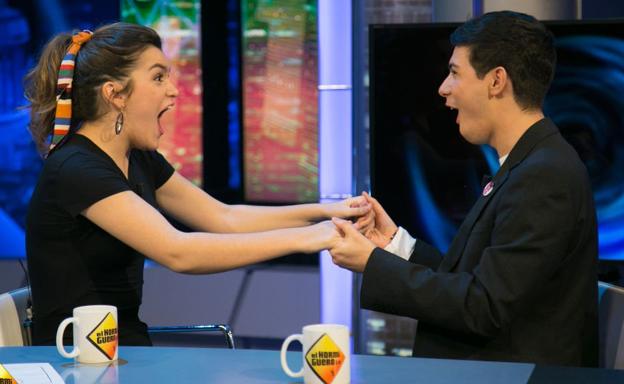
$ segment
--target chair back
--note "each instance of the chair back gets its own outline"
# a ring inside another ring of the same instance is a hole
[[[599,308],[599,365],[602,368],[615,369],[624,369],[624,288],[602,282],[598,282]]]
[[[30,307],[29,298],[30,296],[28,287],[24,287],[0,295],[0,346],[26,346],[31,345],[30,322]]]

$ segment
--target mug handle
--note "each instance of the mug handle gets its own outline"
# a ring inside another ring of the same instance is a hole
[[[294,378],[301,377],[303,376],[303,369],[304,371],[303,364],[301,368],[298,372],[292,372],[288,366],[286,359],[286,354],[288,346],[291,342],[296,340],[303,344],[302,340],[303,336],[302,334],[294,334],[287,337],[283,343],[281,348],[280,355],[280,359],[282,368],[287,375]]]
[[[78,325],[79,322],[77,317],[70,317],[72,318],[67,318],[62,321],[59,326],[57,330],[56,337],[56,343],[57,349],[60,355],[66,358],[76,358],[79,354],[79,350],[77,346],[74,346],[74,349],[68,353],[65,349],[63,345],[63,335],[66,327],[71,323]]]

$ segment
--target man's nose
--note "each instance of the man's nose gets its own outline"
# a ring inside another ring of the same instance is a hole
[[[448,83],[449,76],[447,76],[440,86],[438,90],[439,95],[443,97],[447,97],[450,93],[450,89]]]

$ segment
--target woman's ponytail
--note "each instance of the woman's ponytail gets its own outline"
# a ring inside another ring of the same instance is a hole
[[[48,140],[52,132],[54,123],[56,104],[57,82],[59,74],[59,68],[62,60],[71,41],[71,34],[60,34],[51,40],[46,46],[42,53],[37,66],[28,73],[25,77],[25,96],[30,103],[30,113],[31,117],[29,126],[29,130],[38,149],[42,155],[47,153],[48,149]]]

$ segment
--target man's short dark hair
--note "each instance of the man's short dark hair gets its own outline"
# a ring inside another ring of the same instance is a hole
[[[556,61],[556,55],[553,35],[545,26],[533,17],[525,14],[509,11],[501,11],[488,13],[468,21],[459,27],[451,34],[450,41],[453,46],[465,47],[469,48],[470,54],[469,59],[479,79],[492,69],[499,66],[504,67],[512,81],[515,101],[524,109],[541,109],[546,94],[553,78]]]

